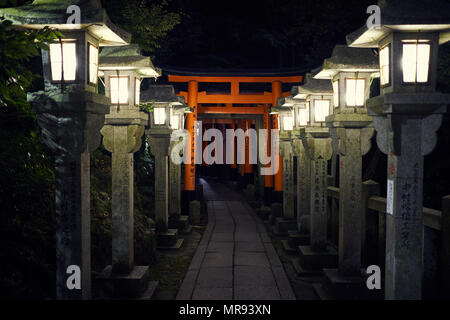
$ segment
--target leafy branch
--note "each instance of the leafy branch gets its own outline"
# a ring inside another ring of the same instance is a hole
[[[148,113],[153,112],[153,111],[155,104],[155,100],[150,101],[152,102],[140,104],[139,105],[140,110]]]
[[[3,68],[0,68],[0,108],[11,107],[24,111],[28,111],[29,106],[26,100],[26,90],[31,86],[33,79],[41,76],[34,75],[29,67],[29,63],[32,58],[40,55],[40,49],[48,50],[48,43],[52,40],[63,35],[58,31],[45,27],[39,30],[23,30],[15,28],[10,21],[0,17],[0,64]]]

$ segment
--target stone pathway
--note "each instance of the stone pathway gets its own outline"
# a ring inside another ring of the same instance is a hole
[[[262,223],[254,212],[238,193],[217,182],[202,180],[205,198],[207,202],[209,223],[195,254],[177,296],[177,300],[296,300],[293,292],[280,260]]]

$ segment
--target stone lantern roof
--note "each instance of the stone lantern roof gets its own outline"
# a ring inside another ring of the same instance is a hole
[[[336,75],[339,72],[379,72],[379,62],[377,57],[370,48],[355,48],[342,45],[336,45],[330,58],[324,60],[322,67],[315,69],[313,75],[315,79],[329,79]]]
[[[278,98],[277,101],[277,105],[269,109],[269,114],[280,114],[287,113],[291,111],[293,105],[285,105],[285,98]]]
[[[112,46],[103,48],[99,57],[99,70],[134,70],[145,77],[157,77],[161,76],[161,69],[154,67],[150,57],[142,56],[140,48],[137,44],[132,44],[125,46]]]
[[[299,104],[305,103],[305,99],[297,99],[292,97],[294,96],[286,96],[288,97],[284,97],[278,98],[277,103],[278,106],[285,107],[292,107]]]
[[[103,9],[99,0],[36,0],[29,4],[18,7],[0,9],[0,16],[12,21],[14,25],[32,29],[40,29],[47,26],[64,31],[77,30],[84,29],[99,39],[100,46],[119,45],[123,45],[128,44],[131,40],[131,35],[118,27],[111,22],[105,10]],[[67,20],[70,15],[66,9],[71,5],[76,5],[80,7],[81,11],[81,24],[67,24]]]
[[[323,94],[324,95],[333,95],[333,90],[332,85],[330,80],[314,79],[311,73],[305,74],[304,84],[300,86],[293,86],[291,90],[291,96],[295,99],[305,99],[309,95],[314,94],[319,95]],[[316,69],[311,72],[316,72]]]
[[[272,107],[269,111],[270,114],[279,114],[291,112],[293,107],[296,105],[300,104],[305,103],[305,99],[295,99],[291,96],[287,96],[289,97],[284,97],[278,98],[276,106]]]
[[[442,0],[379,0],[378,5],[381,9],[381,26],[379,29],[373,28],[369,29],[366,25],[346,36],[348,45],[362,47],[377,47],[378,42],[382,39],[389,33],[393,31],[419,31],[428,32],[433,31],[440,32],[440,44],[444,43],[450,40],[450,3],[446,3]]]
[[[140,99],[141,103],[152,103],[169,104],[172,106],[175,113],[192,113],[193,109],[185,104],[185,100],[184,97],[180,97],[175,95],[175,91],[173,85],[150,85],[148,89],[141,92]]]

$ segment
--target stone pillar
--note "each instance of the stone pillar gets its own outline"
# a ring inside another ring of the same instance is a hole
[[[257,163],[257,172],[256,177],[257,175],[258,181],[257,192],[259,197],[263,197],[264,193],[265,180],[265,176],[261,175],[261,171],[262,167],[260,160]],[[264,124],[263,117],[258,117],[255,122],[255,130],[256,128],[258,142],[257,147],[257,153],[259,156],[260,149],[259,136],[260,130],[264,129]]]
[[[55,177],[56,181],[55,192],[56,236],[56,299],[91,299],[91,262],[90,239],[90,155],[98,146],[101,140],[100,131],[104,122],[104,115],[109,111],[109,102],[106,97],[80,89],[66,88],[66,92],[39,92],[27,95],[32,107],[37,113],[38,124],[42,129],[43,141],[55,155]],[[77,277],[80,276],[80,287],[76,286],[69,288],[68,284],[77,285]]]
[[[339,246],[339,273],[343,276],[360,275],[361,263],[361,256],[362,190],[362,156],[366,154],[370,149],[371,145],[370,141],[374,132],[374,128],[364,126],[370,126],[371,120],[370,116],[359,114],[336,114],[331,117],[332,127],[330,130],[333,138],[335,153],[339,154]]]
[[[322,128],[308,128],[301,133],[303,146],[310,161],[310,246],[299,246],[300,257],[299,261],[303,269],[319,270],[323,268],[330,268],[335,266],[337,262],[337,253],[332,247],[327,245],[327,194],[328,182],[327,161],[331,159],[332,153],[332,143],[329,137],[328,129]]]
[[[307,156],[311,162],[310,163],[310,194],[311,232],[311,245],[314,251],[324,251],[326,247],[327,235],[327,176],[327,161],[332,157],[332,147],[330,138],[316,138],[312,136],[309,136],[303,139],[303,144],[305,148]]]
[[[383,105],[383,108],[389,106],[389,114],[381,116],[374,116],[374,125],[377,131],[377,143],[381,150],[388,155],[388,174],[387,197],[386,234],[385,298],[389,300],[404,300],[421,299],[422,293],[423,255],[423,167],[424,156],[428,154],[434,149],[437,139],[436,132],[441,124],[444,107],[434,108],[434,114],[427,113],[433,105],[418,109],[424,113],[407,114],[400,111],[406,106],[411,106],[397,101],[392,105]],[[376,110],[380,100],[386,97],[378,97],[367,101],[371,104],[371,109]],[[436,101],[443,101],[440,96]]]
[[[75,154],[63,153],[55,155],[55,172],[56,188],[55,192],[56,196],[55,202],[56,220],[56,295],[57,299],[91,299],[91,251],[90,246],[91,242],[90,227],[90,153],[86,151],[80,154]],[[67,273],[69,266],[79,266],[81,273],[81,290],[74,289],[69,290],[67,286],[68,275]]]
[[[181,164],[177,164],[170,160],[170,156],[169,159],[169,216],[174,217],[178,217],[181,213]],[[171,142],[169,150],[169,155],[171,154],[173,147],[179,142]]]
[[[112,125],[106,124],[101,131],[104,138],[103,142],[105,149],[112,153],[112,202],[111,206],[112,212],[112,272],[119,274],[128,274],[133,270],[134,264],[134,158],[133,153],[139,150],[141,146],[144,129],[143,125]]]
[[[274,230],[275,234],[282,235],[288,234],[291,231],[297,229],[297,221],[295,220],[294,203],[293,159],[292,145],[290,139],[285,138],[281,140],[279,148],[282,161],[283,159],[283,184],[284,186],[282,195],[283,203],[283,217],[276,218],[275,223],[275,228]],[[289,242],[284,241],[286,245]]]
[[[314,251],[324,251],[326,246],[327,236],[327,218],[326,214],[327,196],[327,161],[322,158],[318,158],[311,161],[311,206],[310,210],[311,214],[311,245]]]
[[[297,155],[297,222],[298,231],[303,234],[302,230],[309,229],[309,226],[304,226],[305,222],[309,219],[311,205],[310,204],[311,197],[310,192],[310,180],[311,176],[310,167],[310,160],[307,156],[306,151],[301,140],[297,139],[293,141],[294,150]]]
[[[151,153],[155,158],[155,217],[156,227],[158,232],[167,232],[168,226],[168,188],[169,190],[168,181],[168,156],[171,133],[171,129],[149,129],[149,140]]]
[[[280,141],[280,149],[283,161],[283,169],[284,167],[283,176],[283,183],[284,187],[283,194],[283,216],[288,219],[292,219],[295,217],[294,208],[294,194],[293,163],[293,153],[291,143],[291,141]]]

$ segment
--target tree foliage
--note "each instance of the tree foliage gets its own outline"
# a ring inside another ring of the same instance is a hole
[[[26,91],[31,85],[34,77],[37,77],[30,68],[29,63],[32,57],[40,56],[40,49],[48,49],[48,41],[62,35],[58,32],[47,27],[39,30],[22,30],[14,28],[11,21],[0,18],[0,64],[3,68],[0,68],[0,108],[12,107],[24,111],[29,110],[29,105],[26,99]]]
[[[35,58],[39,58],[41,48],[47,48],[47,42],[60,34],[47,28],[40,30],[24,30],[13,27],[10,21],[0,18],[0,150],[0,262],[0,297],[43,298],[54,296],[54,265],[55,261],[54,246],[55,217],[54,212],[54,174],[52,168],[52,159],[43,148],[35,118],[26,99],[26,92],[38,76],[31,67]]]
[[[148,0],[131,0],[126,2],[119,0],[102,1],[102,2],[112,21],[116,23],[124,29],[132,34],[132,42],[139,44],[144,51],[154,56],[155,52],[161,47],[161,42],[167,37],[169,33],[176,25],[180,23],[180,13],[169,11],[169,3],[165,0],[160,1]]]

